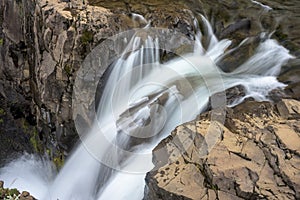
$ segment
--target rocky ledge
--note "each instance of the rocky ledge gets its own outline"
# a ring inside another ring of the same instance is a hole
[[[276,103],[247,101],[233,108],[226,108],[226,118],[225,123],[212,120],[211,115],[212,111],[202,114],[194,121],[178,126],[169,137],[163,140],[153,151],[155,168],[147,174],[146,181],[145,200],[157,199],[172,200],[178,199],[183,200],[192,199],[196,200],[205,199],[291,199],[300,199],[300,101],[292,99],[284,99]]]

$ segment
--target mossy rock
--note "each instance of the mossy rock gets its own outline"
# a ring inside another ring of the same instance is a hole
[[[18,197],[20,194],[20,192],[15,188],[11,189],[5,188],[0,188],[0,199],[18,199]]]
[[[82,34],[81,38],[80,39],[81,43],[86,45],[87,44],[92,43],[93,41],[93,35],[94,35],[92,31],[89,31],[85,30]]]
[[[0,108],[0,115],[4,115],[5,113],[4,109]]]
[[[71,65],[65,65],[64,70],[67,75],[67,76],[71,76],[73,74],[73,70]]]
[[[60,155],[57,156],[53,158],[53,161],[55,165],[57,168],[57,169],[61,169],[63,167],[65,160],[65,158],[63,154],[61,152]]]
[[[17,196],[21,193],[15,188],[11,189],[8,189],[8,193],[6,193],[10,196]]]
[[[43,152],[43,147],[42,143],[39,138],[38,133],[36,129],[37,128],[34,128],[32,134],[31,132],[30,142],[33,147],[35,152]]]

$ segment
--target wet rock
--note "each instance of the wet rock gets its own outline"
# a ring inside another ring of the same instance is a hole
[[[225,72],[232,72],[244,63],[253,55],[254,55],[256,49],[261,41],[262,40],[258,37],[251,37],[247,39],[246,38],[245,42],[236,49],[233,49],[229,52],[217,63],[220,68]],[[238,58],[238,59],[235,58],[239,57]],[[236,45],[231,45],[234,46]]]
[[[30,193],[25,191],[21,193],[22,198],[23,197],[27,197],[30,196]]]
[[[9,161],[14,158],[15,154],[20,153],[26,151],[29,153],[33,152],[34,146],[38,149],[38,142],[37,144],[38,136],[37,131],[35,127],[36,123],[35,121],[36,119],[31,109],[30,102],[23,97],[20,93],[20,90],[16,90],[12,87],[8,86],[0,81],[0,85],[2,85],[5,92],[4,95],[0,93],[0,102],[1,100],[0,109],[0,145],[1,149],[0,154],[0,166],[4,165],[5,161]]]
[[[29,192],[25,191],[23,191],[20,196],[20,200],[37,200],[32,196],[31,196]]]
[[[287,119],[291,119],[299,117],[300,111],[300,106],[299,101],[291,99],[284,99],[278,103],[277,102],[277,106],[276,104],[278,110],[281,117]]]
[[[278,78],[278,80],[288,85],[285,89],[285,93],[295,99],[300,99],[300,60],[298,59],[294,59],[289,62],[288,65],[283,68],[282,72]]]
[[[279,88],[275,89],[269,92],[269,93],[266,97],[272,101],[275,102],[279,102],[283,99],[286,99],[293,98],[292,96],[287,93],[285,89],[284,89]]]
[[[300,117],[300,114],[296,112],[299,101],[291,99],[284,99],[281,103],[285,105],[287,110],[293,114],[294,118],[285,118],[286,114],[277,110],[277,105],[266,102],[255,102],[247,101],[233,108],[228,108],[225,124],[213,121],[209,118],[209,114],[203,113],[194,121],[178,126],[169,137],[162,141],[153,151],[155,168],[146,175],[147,192],[144,199],[154,199],[164,197],[170,198],[171,193],[180,199],[272,199],[278,198],[283,199],[299,199],[300,180],[299,169],[300,165],[299,142],[300,123],[295,118]],[[295,110],[289,110],[292,106]],[[195,138],[202,138],[201,140]]]
[[[300,100],[300,82],[297,83],[289,84],[285,89],[286,94],[290,95],[291,97],[296,99],[299,100]]]
[[[233,24],[228,25],[226,28],[224,28],[220,34],[220,39],[229,38],[233,36],[234,34],[235,36],[234,32],[241,30],[249,31],[251,27],[251,21],[248,19],[243,19],[238,21]]]
[[[222,105],[223,107],[227,105],[233,105],[246,95],[246,91],[244,87],[245,86],[239,85],[228,89],[224,92],[221,92],[214,94],[210,97],[208,109],[209,111],[212,107],[212,105],[211,104],[213,99],[215,105],[220,105],[220,102],[224,101],[222,102],[226,103]]]

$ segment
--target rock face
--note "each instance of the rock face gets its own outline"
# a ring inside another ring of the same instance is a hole
[[[32,20],[24,21],[24,16],[30,16],[29,11],[34,9],[34,4],[30,1],[1,1],[0,4],[0,144],[1,148],[0,155],[0,165],[2,165],[3,158],[7,158],[7,156],[14,152],[19,152],[23,151],[32,152],[34,148],[39,146],[35,139],[38,135],[35,128],[36,124],[36,113],[32,103],[34,94],[30,94],[30,66],[33,70],[34,65],[33,60],[29,59],[29,55],[33,53],[28,47],[29,41],[25,39],[24,31],[29,35],[33,33],[30,29]]]
[[[77,0],[73,1],[47,0],[36,1],[32,0],[15,1],[5,0],[0,2],[0,101],[0,142],[1,146],[0,161],[8,157],[13,152],[29,152],[37,151],[41,152],[45,151],[60,164],[64,156],[78,139],[72,116],[72,96],[74,80],[84,58],[94,47],[108,37],[125,30],[145,26],[145,22],[139,18],[133,19],[130,11],[120,11],[117,6],[111,9],[93,5],[87,1]],[[193,31],[191,13],[187,10],[183,10],[179,13],[175,12],[165,12],[165,16],[169,19],[163,23],[158,16],[154,16],[150,19],[158,26],[186,30],[186,34],[191,35]]]
[[[165,199],[192,199],[196,200],[207,199],[300,199],[300,122],[300,101],[289,99],[284,99],[275,105],[267,102],[257,103],[259,102],[248,101],[233,108],[228,108],[225,125],[215,121],[211,121],[210,112],[202,114],[194,121],[178,126],[169,137],[162,141],[153,151],[155,168],[147,174],[146,181],[145,199]]]

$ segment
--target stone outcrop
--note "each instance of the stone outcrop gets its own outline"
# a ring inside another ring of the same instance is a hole
[[[300,101],[289,99],[284,99],[276,104],[264,102],[247,101],[233,108],[228,108],[225,124],[211,120],[211,111],[200,115],[196,120],[177,127],[168,138],[165,139],[153,150],[155,169],[147,174],[146,181],[145,199],[167,199],[223,199],[300,199],[300,122]]]

